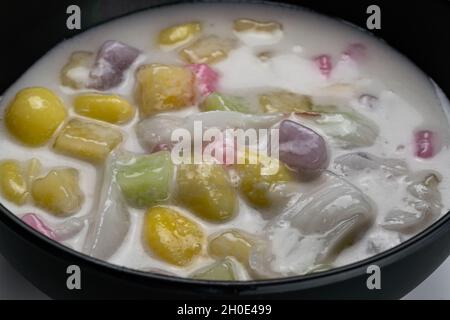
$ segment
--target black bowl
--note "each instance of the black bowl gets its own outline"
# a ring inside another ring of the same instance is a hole
[[[50,240],[23,224],[16,216],[0,205],[0,251],[11,264],[36,286],[52,298],[179,298],[283,298],[287,299],[336,298],[400,298],[414,288],[433,272],[450,254],[450,213],[410,240],[390,250],[366,260],[318,274],[274,280],[243,282],[213,282],[183,279],[135,271],[109,264],[74,251]],[[344,1],[307,0],[303,1],[284,1],[283,5],[292,2],[325,14],[341,18],[365,29],[367,16],[366,10],[369,5],[378,4],[382,11],[382,29],[373,33],[407,56],[436,81],[446,94],[450,97],[450,65],[446,59],[450,56],[450,51],[444,32],[450,29],[450,6],[448,1],[417,1],[405,3],[373,0]],[[0,4],[0,29],[3,34],[0,38],[3,42],[0,66],[3,76],[0,80],[0,92],[4,91],[34,62],[60,41],[78,33],[65,28],[66,8],[74,2],[82,8],[83,29],[140,9],[166,4],[170,1],[134,0],[92,0],[87,1],[66,1],[30,2],[24,7],[21,1]],[[381,267],[381,290],[369,290],[367,286],[368,268],[371,264]],[[69,275],[67,271],[72,264],[81,268],[81,290],[68,290],[66,283]]]

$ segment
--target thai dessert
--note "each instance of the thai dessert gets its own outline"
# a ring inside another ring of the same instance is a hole
[[[3,94],[0,106],[0,203],[46,237],[85,254],[121,266],[148,272],[203,280],[240,281],[288,277],[318,272],[359,261],[392,248],[422,231],[450,210],[450,134],[448,101],[437,85],[402,55],[369,34],[346,23],[300,9],[254,4],[209,4],[202,3],[167,6],[137,13],[100,25],[62,43],[46,54]]]

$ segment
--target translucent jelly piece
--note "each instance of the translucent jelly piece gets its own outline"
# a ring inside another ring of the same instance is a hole
[[[192,71],[195,75],[196,79],[196,85],[199,92],[201,96],[206,96],[213,92],[217,90],[219,78],[219,74],[206,64],[193,64],[188,66]]]
[[[221,258],[232,257],[244,265],[249,265],[249,260],[250,254],[253,246],[256,241],[252,236],[246,234],[245,232],[237,230],[228,230],[219,234],[213,235],[209,241],[208,250],[209,254],[213,257],[217,258]]]
[[[411,183],[409,184],[407,189],[410,194],[419,199],[429,201],[441,201],[441,196],[438,187],[442,180],[442,178],[440,174],[434,171],[427,170],[425,171],[420,171],[412,175],[411,179]]]
[[[73,218],[69,219],[57,226],[53,227],[49,226],[47,222],[43,218],[37,214],[29,213],[22,216],[21,219],[28,225],[37,231],[49,238],[53,240],[60,241],[64,241],[71,238],[80,232],[84,228],[85,224],[85,219],[79,218]]]
[[[90,214],[91,223],[90,223],[85,242],[83,246],[83,252],[91,256],[101,259],[108,259],[115,253],[122,244],[129,230],[131,223],[128,208],[118,187],[116,180],[117,169],[116,164],[118,156],[113,152],[108,159],[104,170],[103,177],[98,204],[94,208]]]
[[[404,233],[410,233],[417,232],[424,228],[440,216],[443,208],[441,195],[438,186],[442,179],[439,173],[432,171],[421,171],[411,174],[408,178],[409,182],[406,189],[408,196],[403,200],[407,203],[400,209],[394,209],[388,213],[382,225],[385,229],[397,231]]]
[[[144,226],[144,240],[149,249],[160,258],[169,263],[179,266],[185,266],[189,264],[201,253],[204,243],[204,235],[200,226],[183,215],[172,209],[164,207],[153,207],[146,212]]]
[[[422,225],[426,217],[422,212],[411,212],[403,210],[392,210],[386,215],[382,225],[385,229],[390,230],[404,232],[408,233],[408,231],[414,230],[418,225]]]
[[[89,81],[89,73],[91,68],[94,63],[94,53],[90,52],[81,51],[77,51],[72,53],[68,61],[61,71],[60,76],[62,85],[76,89],[81,89],[86,87]]]
[[[134,109],[130,103],[125,99],[117,95],[86,94],[78,96],[74,99],[74,109],[76,113],[83,116],[107,122],[115,124],[122,124],[131,120],[134,115]]]
[[[21,205],[25,203],[28,195],[28,191],[27,180],[24,174],[20,163],[16,161],[12,160],[8,160],[0,162],[0,178],[2,195],[9,201],[13,202],[18,205]]]
[[[177,179],[177,200],[184,206],[202,218],[214,222],[223,222],[232,219],[236,213],[238,207],[237,196],[226,171],[219,165],[209,164],[193,165],[187,164],[178,166]]]
[[[235,41],[228,39],[223,39],[217,36],[213,35],[209,35],[201,38],[196,41],[192,44],[180,51],[180,55],[182,59],[188,63],[193,64],[201,64],[199,63],[213,64],[221,61],[227,58],[229,53],[235,46]]]
[[[20,90],[8,106],[5,112],[5,124],[9,132],[22,143],[33,147],[42,145],[48,142],[58,127],[62,124],[66,117],[67,113],[63,104],[59,97],[50,90],[45,88],[34,87]]]
[[[56,238],[57,241],[64,241],[74,237],[75,236],[81,232],[84,228],[89,219],[85,217],[75,217],[66,220],[62,223],[53,227],[53,228]]]
[[[345,149],[349,149],[361,147],[367,147],[373,145],[378,137],[379,133],[379,126],[371,120],[356,112],[341,112],[334,108],[336,107],[318,106],[320,107],[314,107],[312,111],[315,112],[320,113],[320,116],[309,117],[310,123],[316,126],[329,138],[331,143],[337,147]]]
[[[280,41],[283,35],[282,25],[276,22],[272,21],[258,21],[250,19],[238,19],[234,21],[234,32],[237,37],[243,42],[248,45],[252,46],[267,45],[272,45]]]
[[[195,80],[194,75],[190,69],[186,67],[182,67],[171,65],[151,64],[140,68],[137,73],[137,77],[136,99],[139,105],[141,114],[144,118],[159,112],[174,110],[189,106],[194,103],[195,95],[194,84]]]
[[[120,84],[124,78],[124,73],[134,62],[140,54],[139,50],[118,41],[109,40],[104,43],[98,51],[94,65],[89,73],[90,79],[88,87],[99,90],[108,90]]]
[[[318,233],[323,234],[337,227],[340,221],[345,221],[352,222],[353,217],[357,219],[362,218],[361,222],[364,224],[373,218],[373,209],[371,204],[361,191],[343,179],[330,174],[327,178],[328,182],[313,192],[317,197],[305,197],[300,200],[284,213],[286,219],[293,215],[291,222],[305,235]],[[334,212],[329,212],[329,208],[332,203],[336,204]],[[347,199],[348,197],[349,201],[340,203],[340,199]],[[306,211],[297,210],[301,208]]]
[[[405,161],[397,159],[382,158],[363,152],[359,152],[341,156],[335,159],[335,167],[338,172],[350,178],[354,178],[365,177],[373,171],[372,179],[378,179],[374,183],[383,184],[386,189],[385,193],[387,197],[397,197],[393,203],[398,203],[386,215],[382,225],[386,229],[406,233],[416,232],[424,228],[441,215],[443,206],[438,186],[441,180],[441,176],[438,172],[427,170],[415,172],[411,172]]]
[[[216,93],[213,93],[206,97],[206,98],[202,103],[200,107],[203,111],[232,111],[245,113],[249,113],[249,109],[247,103],[242,98],[238,97],[232,96]]]
[[[264,111],[270,113],[278,112],[285,113],[296,113],[307,112],[312,111],[313,104],[311,98],[308,96],[286,91],[274,91],[276,92],[267,93],[260,96],[260,104]]]
[[[225,259],[196,271],[192,276],[193,279],[207,280],[224,281],[232,281],[237,279],[234,269],[234,262],[230,259]]]
[[[36,179],[31,186],[31,194],[36,205],[44,209],[57,216],[65,216],[73,214],[79,211],[84,200],[83,194],[79,186],[79,175],[77,170],[69,168],[65,169],[58,169],[50,171],[45,177]]]
[[[239,32],[247,32],[251,31],[256,32],[266,32],[271,33],[282,30],[282,26],[280,23],[273,21],[258,21],[250,19],[238,19],[234,21],[234,28],[233,26],[234,31]]]
[[[158,43],[163,46],[177,47],[190,41],[196,35],[200,32],[202,28],[200,22],[190,22],[188,23],[180,24],[169,27],[163,30],[159,34],[158,39]]]
[[[405,161],[397,159],[393,159],[381,158],[365,152],[357,152],[343,155],[336,158],[334,162],[340,171],[345,175],[350,175],[364,173],[364,171],[369,169],[374,170],[382,170],[385,174],[386,177],[391,176],[397,176],[406,175],[410,172]]]
[[[162,202],[169,198],[174,170],[170,152],[166,151],[161,151],[150,155],[125,157],[119,160],[117,164],[118,169],[117,176],[117,181],[124,196],[127,201],[131,206],[139,208],[147,208]]]
[[[64,127],[54,143],[54,149],[57,151],[70,156],[95,163],[100,163],[104,161],[111,151],[115,149],[122,141],[123,138],[121,132],[111,127],[79,119],[73,119]]]
[[[264,174],[263,169],[263,164],[259,163],[256,164],[249,162],[246,164],[241,164],[235,165],[240,178],[239,183],[239,189],[247,201],[253,206],[257,208],[268,208],[274,204],[276,189],[280,186],[292,181],[292,175],[288,169],[280,162],[277,163],[278,168],[275,174]]]
[[[178,116],[172,115],[158,115],[145,119],[138,123],[136,127],[136,131],[137,137],[139,142],[142,147],[152,153],[158,145],[162,144],[171,145],[172,141],[171,140],[172,132],[178,128],[181,128],[183,124],[183,118]]]
[[[53,240],[54,240],[58,239],[54,231],[37,215],[33,213],[29,213],[24,215],[21,219],[28,225],[37,231],[41,233],[49,238]]]
[[[328,153],[325,141],[319,134],[312,130],[293,121],[285,120],[281,124],[279,130],[279,152],[280,160],[286,164],[302,173],[311,174],[326,169],[328,162]]]
[[[314,266],[320,264],[332,264],[335,258],[341,251],[349,246],[370,227],[374,219],[374,210],[370,200],[358,189],[343,179],[331,173],[326,172],[312,185],[306,190],[278,216],[268,223],[265,231],[267,242],[255,248],[252,252],[250,262],[252,268],[260,277],[286,276],[304,274]]]

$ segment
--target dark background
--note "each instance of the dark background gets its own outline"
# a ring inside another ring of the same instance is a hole
[[[10,85],[35,61],[64,38],[68,38],[74,35],[79,31],[71,31],[66,29],[66,9],[69,4],[78,4],[82,11],[82,29],[87,28],[112,17],[114,12],[124,14],[141,9],[153,4],[158,4],[168,1],[150,0],[79,0],[35,1],[5,0],[0,3],[0,94]],[[374,33],[410,57],[415,63],[429,74],[449,95],[450,89],[450,43],[450,2],[445,0],[412,1],[346,0],[334,1],[326,0],[307,0],[289,1],[284,2],[299,4],[332,16],[341,11],[340,17],[364,28],[367,20],[366,8],[373,3],[381,6],[382,18],[382,29]],[[434,52],[433,59],[428,56],[430,51]],[[342,14],[342,6],[349,8]],[[434,12],[434,17],[430,18],[431,12]]]

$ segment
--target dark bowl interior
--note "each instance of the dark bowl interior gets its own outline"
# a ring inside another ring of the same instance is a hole
[[[60,298],[289,298],[399,298],[414,288],[430,274],[446,259],[450,252],[450,213],[445,216],[422,233],[397,247],[366,260],[354,264],[313,275],[274,280],[245,282],[213,282],[174,278],[135,271],[113,265],[88,257],[49,240],[23,224],[11,213],[0,205],[0,252],[28,279],[51,297]],[[306,0],[302,1],[283,1],[282,4],[300,5],[328,15],[341,18],[365,29],[367,16],[366,10],[369,5],[378,4],[382,11],[382,29],[373,33],[411,59],[426,73],[450,96],[450,65],[447,60],[450,55],[448,40],[444,35],[450,28],[450,3],[443,0],[409,2],[407,5],[400,2],[367,0],[343,1]],[[125,0],[63,1],[28,2],[25,10],[22,2],[6,2],[0,5],[0,30],[3,43],[0,64],[2,75],[0,79],[0,92],[4,91],[33,63],[59,42],[78,33],[65,28],[66,8],[75,1],[82,9],[82,24],[84,30],[113,18],[145,8],[170,3],[171,1],[136,0],[132,2]],[[71,265],[79,265],[82,271],[82,290],[68,290],[66,285],[67,277],[66,269]],[[382,270],[382,290],[368,290],[366,284],[368,276],[367,267],[374,264]]]

